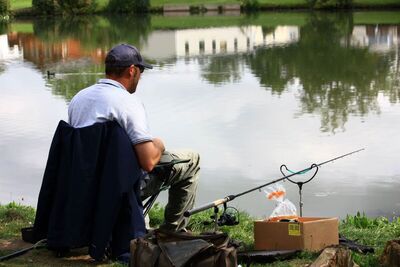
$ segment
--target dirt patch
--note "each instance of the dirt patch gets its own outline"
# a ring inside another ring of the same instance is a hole
[[[17,239],[11,240],[1,240],[0,238],[0,251],[7,251],[18,250],[26,248],[32,246],[32,244],[24,242],[25,241]]]
[[[84,248],[71,250],[66,256],[61,258],[57,258],[53,252],[48,250],[45,248],[37,248],[39,249],[34,249],[22,255],[6,261],[0,262],[0,267],[7,266],[33,266],[31,267],[40,266],[46,267],[49,266],[117,266],[118,264],[110,261],[104,262],[97,262],[92,259],[87,253],[88,249]],[[33,245],[18,239],[12,240],[0,240],[0,255],[5,255],[31,246]]]

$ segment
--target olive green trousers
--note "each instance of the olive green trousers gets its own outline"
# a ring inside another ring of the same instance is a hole
[[[160,228],[170,231],[179,231],[185,228],[189,220],[189,219],[183,216],[184,212],[193,208],[195,200],[196,193],[200,168],[199,163],[200,159],[199,154],[191,151],[185,151],[168,151],[164,152],[161,161],[166,162],[175,159],[189,160],[188,162],[175,164],[173,167],[163,171],[153,171],[149,173],[141,190],[142,192],[141,198],[143,200],[158,192],[161,187],[168,187],[168,202],[165,208],[164,221]]]

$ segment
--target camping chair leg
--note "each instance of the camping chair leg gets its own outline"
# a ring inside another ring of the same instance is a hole
[[[160,188],[158,192],[150,197],[144,205],[144,217],[147,215],[154,204],[157,198],[161,191],[167,190],[170,187],[166,185],[168,177],[163,183]],[[173,160],[166,162],[161,162],[156,165],[156,169],[157,168],[163,167],[166,168],[170,167],[171,168],[176,164],[182,163],[186,163],[190,161],[189,159],[173,159]]]
[[[145,218],[154,204],[157,198],[160,193],[160,191],[150,197],[144,205],[144,216]]]

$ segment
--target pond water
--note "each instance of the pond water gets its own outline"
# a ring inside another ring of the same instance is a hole
[[[398,138],[400,131],[400,23],[390,21],[391,17],[400,17],[400,12],[348,13],[262,13],[250,16],[242,15],[115,17],[82,17],[70,19],[18,21],[0,27],[0,203],[14,202],[35,206],[52,136],[59,120],[67,120],[67,109],[70,99],[80,90],[102,77],[105,53],[115,44],[125,42],[136,45],[147,60],[154,64],[154,69],[144,72],[137,92],[145,104],[154,135],[163,138],[168,149],[190,148],[199,152],[202,159],[201,179],[198,192],[197,205],[249,189],[281,177],[279,169],[282,163],[297,171],[361,148],[366,150],[322,166],[314,180],[303,186],[304,216],[344,216],[361,211],[370,216],[391,216],[400,214],[400,144]],[[256,216],[268,216],[275,205],[261,192],[257,191],[234,200],[231,204]],[[298,207],[299,194],[296,184],[284,182],[288,198]],[[305,174],[292,179],[302,181],[310,177]],[[159,200],[165,204],[166,193]],[[47,70],[56,74],[48,77]]]

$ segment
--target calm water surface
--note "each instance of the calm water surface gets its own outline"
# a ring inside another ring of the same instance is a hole
[[[368,14],[261,13],[255,16],[242,15],[195,17],[169,17],[155,16],[140,18],[97,17],[60,20],[17,21],[0,27],[0,203],[17,202],[35,206],[52,136],[59,120],[67,120],[67,109],[70,99],[80,90],[102,77],[104,55],[109,48],[122,41],[137,45],[146,57],[156,68],[143,74],[137,93],[145,103],[153,132],[164,139],[168,149],[190,148],[200,152],[202,159],[202,172],[197,201],[198,205],[254,187],[280,177],[279,166],[285,163],[291,170],[299,170],[357,149],[366,147],[364,151],[323,166],[315,179],[303,188],[304,216],[343,216],[360,211],[372,216],[400,214],[400,144],[398,138],[400,131],[400,25],[387,23],[386,18],[394,14],[382,12],[373,15],[383,20],[368,23],[364,19]],[[265,216],[272,212],[273,204],[265,198],[264,193],[256,192],[234,200],[231,204],[256,216]],[[298,186],[285,182],[288,198],[298,206]],[[307,174],[295,178],[301,181],[307,179]],[[47,71],[55,72],[55,76],[47,77]],[[165,193],[160,200],[165,203]]]

